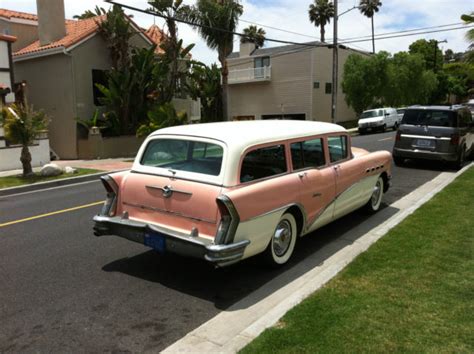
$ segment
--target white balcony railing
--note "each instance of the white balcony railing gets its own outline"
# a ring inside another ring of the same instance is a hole
[[[271,66],[265,66],[263,67],[252,68],[244,69],[230,70],[228,76],[228,83],[231,84],[243,83],[263,81],[271,81]]]

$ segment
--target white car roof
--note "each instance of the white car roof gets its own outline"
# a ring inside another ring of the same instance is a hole
[[[312,121],[278,120],[257,120],[255,121],[245,121],[223,122],[185,125],[166,128],[155,131],[151,136],[164,135],[182,135],[209,138],[222,141],[229,146],[245,148],[249,146],[275,141],[299,137],[336,132],[347,132],[344,128],[338,125],[329,123]]]

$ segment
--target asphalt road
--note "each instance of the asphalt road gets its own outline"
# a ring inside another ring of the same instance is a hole
[[[91,217],[100,210],[99,204],[77,209],[69,209],[98,202],[104,198],[103,186],[98,182],[84,184],[0,198],[0,352],[101,352],[106,351],[137,352],[161,350],[283,272],[290,272],[294,265],[311,256],[313,252],[357,225],[362,224],[368,230],[374,226],[368,217],[360,212],[351,213],[340,222],[332,224],[300,240],[292,260],[283,269],[271,270],[263,267],[257,259],[250,259],[228,268],[215,269],[202,261],[167,255],[161,256],[145,247],[116,237],[93,237]],[[412,164],[402,168],[393,168],[393,187],[385,196],[386,206],[438,175],[443,170],[432,164]],[[381,149],[392,150],[394,132],[354,137],[352,145],[373,151]],[[21,221],[20,220],[40,215],[45,217]],[[2,227],[6,222],[22,221]]]

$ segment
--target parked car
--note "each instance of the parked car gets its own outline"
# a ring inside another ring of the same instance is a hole
[[[292,255],[297,239],[363,206],[370,212],[376,212],[380,207],[383,195],[389,187],[391,175],[391,155],[388,151],[371,152],[351,147],[351,137],[345,129],[337,125],[319,122],[274,120],[229,122],[190,125],[167,128],[154,132],[144,141],[130,171],[115,173],[103,177],[102,181],[107,192],[107,198],[100,214],[94,217],[94,232],[96,236],[115,235],[143,244],[161,252],[168,252],[204,259],[218,266],[224,266],[261,253],[270,264],[279,265],[286,263]]]
[[[393,157],[395,164],[400,165],[408,158],[417,159],[437,160],[449,162],[456,167],[463,167],[466,157],[474,155],[474,124],[470,112],[466,107],[456,106],[419,106],[408,108],[405,113],[402,122],[397,133],[393,151]]]
[[[399,125],[399,121],[396,109],[392,108],[378,108],[364,111],[360,117],[358,121],[358,130],[360,134],[364,134],[371,131],[384,131],[388,128],[397,129]]]
[[[398,108],[396,109],[397,113],[397,122],[399,126],[401,122],[404,114],[407,108],[405,107],[401,108]]]

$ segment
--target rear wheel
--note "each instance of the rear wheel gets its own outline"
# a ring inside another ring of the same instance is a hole
[[[298,233],[297,224],[294,216],[290,213],[285,213],[280,219],[275,230],[268,246],[264,253],[264,258],[267,264],[276,267],[283,265],[289,260],[294,250]]]
[[[386,128],[386,124],[384,124],[381,128],[381,132],[385,132],[387,127]]]
[[[365,210],[370,213],[374,213],[378,211],[380,208],[384,192],[384,181],[382,177],[383,176],[379,176],[376,183],[372,194],[371,197],[365,206]]]
[[[398,126],[399,126],[398,122],[395,122],[394,126],[393,127],[394,132],[395,131],[398,130]]]
[[[466,150],[464,146],[463,146],[459,152],[457,160],[453,163],[453,167],[456,169],[460,169],[465,165],[466,161]]]

